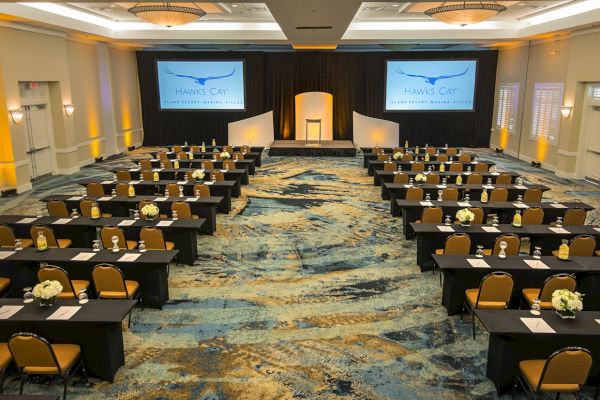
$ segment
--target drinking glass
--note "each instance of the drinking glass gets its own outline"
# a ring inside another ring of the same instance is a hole
[[[499,225],[499,221],[497,217],[498,216],[494,216],[492,222],[492,226],[497,226]]]
[[[99,252],[101,249],[102,248],[100,244],[100,240],[93,240],[93,247],[92,245],[93,252]]]
[[[402,165],[398,164],[398,171],[402,171]]]
[[[212,182],[216,182],[216,174],[211,174],[211,180]]]
[[[521,203],[523,202],[523,198],[522,195],[518,195],[517,199],[517,203]]]
[[[146,252],[147,249],[146,248],[145,241],[140,239],[138,247],[139,252]]]
[[[540,246],[536,246],[534,247],[533,258],[536,259],[540,259],[542,254],[541,252],[541,248]]]
[[[43,212],[42,208],[39,208],[37,212],[37,218],[39,218],[43,217]]]
[[[83,188],[82,193],[82,197],[87,197],[88,193],[87,194],[87,189],[85,188]]]
[[[487,185],[492,185],[492,179],[491,178],[487,178]]]
[[[76,208],[73,208],[72,210],[71,217],[74,218],[78,218],[79,216],[79,214]]]
[[[442,180],[442,184],[445,185],[447,185],[447,178],[443,178]]]
[[[183,188],[183,186],[179,186],[179,197],[184,197]]]
[[[22,290],[24,291],[23,302],[24,303],[29,303],[33,302],[34,298],[31,287],[26,287]]]
[[[136,209],[134,212],[133,218],[136,220],[139,220],[140,218],[140,214],[138,210]]]
[[[431,199],[431,197],[429,193],[427,193],[425,197],[425,201],[430,201]]]
[[[170,197],[170,193],[168,189],[165,189],[165,195],[166,197]]]
[[[409,180],[409,184],[413,184],[414,182],[413,178],[410,178]]]
[[[481,258],[483,258],[484,254],[483,247],[483,245],[477,245],[476,256],[476,257]]]
[[[445,225],[452,225],[452,221],[450,215],[446,215],[445,221]]]
[[[471,172],[471,166],[468,166],[467,168],[467,172]]]
[[[541,313],[541,300],[537,298],[535,299],[534,299],[533,303],[531,306],[531,314],[536,315],[540,315]]]
[[[465,202],[469,202],[470,200],[470,193],[469,195],[468,193],[464,195],[464,198]]]
[[[557,217],[556,223],[556,227],[560,227],[559,228],[563,226],[562,217]]]
[[[85,288],[83,288],[79,290],[78,299],[78,303],[80,304],[84,304],[88,303],[89,299]]]
[[[15,251],[19,251],[23,249],[23,247],[21,239],[17,238],[15,240]]]
[[[438,195],[438,199],[436,200],[440,201],[443,201],[443,196],[442,198],[443,190],[438,190],[437,193]]]
[[[172,218],[173,220],[177,220],[178,218],[178,214],[176,210],[173,210],[172,213]]]
[[[117,236],[112,236],[111,240],[113,244],[112,251],[114,252],[118,252],[119,250],[118,242],[119,240]]]
[[[113,188],[111,191],[111,196],[116,196],[117,192],[116,194],[116,189]]]
[[[499,244],[500,250],[499,255],[498,253],[499,258],[506,258],[506,254],[505,250],[507,247],[507,242],[505,241],[501,241]]]

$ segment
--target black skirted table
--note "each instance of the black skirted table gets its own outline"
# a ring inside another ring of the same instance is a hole
[[[376,160],[377,158],[377,154],[372,152],[372,147],[359,147],[363,153],[363,167],[367,169],[369,161],[373,159]],[[401,145],[403,153],[414,154],[415,147],[410,147],[406,148]],[[434,147],[439,154],[445,154],[448,148],[444,147]],[[393,149],[394,148],[388,147],[382,149],[384,153],[392,155]],[[419,152],[419,156],[424,156],[426,150],[422,147],[420,147]],[[453,155],[454,159],[458,159],[458,155]],[[461,150],[460,148],[456,147],[457,151]],[[431,157],[435,157],[435,155],[430,155]],[[473,154],[470,155],[473,156]]]
[[[204,169],[207,179],[210,179],[210,173],[213,171],[221,171],[223,174],[226,181],[236,181],[233,196],[238,197],[241,193],[241,185],[249,185],[249,176],[247,168],[239,168],[228,170],[215,168],[215,169]],[[199,168],[185,168],[180,165],[180,168],[162,168],[159,166],[153,167],[152,172],[158,172],[160,180],[172,180],[182,181],[186,180],[185,174],[189,171],[192,172],[197,169],[201,169],[202,164],[194,166]],[[134,180],[141,180],[141,168],[137,167],[135,168],[114,168],[110,171],[114,173],[124,170],[128,171]]]
[[[244,159],[250,159],[254,161],[256,167],[260,167],[262,165],[261,160],[262,151],[264,150],[264,147],[252,147],[250,152],[246,152],[244,155]],[[194,158],[199,157],[206,158],[206,156],[212,157],[215,147],[219,153],[222,151],[224,146],[205,146],[205,152],[194,152]],[[169,159],[175,159],[177,154],[172,151],[172,147],[170,147],[170,151],[166,152]],[[190,146],[181,146],[183,151],[189,153],[190,149]],[[241,146],[233,146],[234,151],[241,151]],[[158,153],[155,152],[150,154],[152,154],[156,157]]]
[[[41,307],[35,302],[24,304],[21,299],[0,299],[0,306],[24,306],[20,310],[0,323],[0,342],[6,342],[14,334],[20,332],[30,332],[35,333],[47,339],[52,343],[63,343],[76,344],[80,346],[88,375],[112,382],[118,369],[125,364],[125,357],[122,330],[122,322],[135,305],[137,301],[129,300],[95,300],[91,299],[85,304],[78,304],[78,300],[67,300],[59,299],[55,305],[50,307]],[[62,306],[82,306],[69,320],[59,319],[47,319]]]
[[[179,164],[180,168],[200,168],[203,161],[212,161],[215,167],[216,168],[223,169],[223,161],[213,158],[213,153],[208,152],[204,153],[196,153],[193,159],[183,160],[179,160]],[[232,160],[236,164],[236,168],[242,168],[247,170],[250,175],[255,175],[256,167],[255,160],[251,159],[245,159],[243,160]],[[154,158],[149,160],[154,168],[159,167],[161,163],[159,159]],[[175,159],[175,156],[173,152],[173,156],[168,159]]]
[[[459,161],[446,161],[444,162],[432,160],[428,161],[421,161],[425,166],[426,171],[431,166],[437,173],[441,163],[444,163],[447,171],[449,169],[451,164],[456,163],[462,164],[464,172],[466,172],[469,166],[474,173],[474,169],[477,164],[484,164],[488,166],[488,168],[495,165],[495,163],[488,161],[467,161],[463,162]],[[375,171],[383,171],[385,163],[390,163],[395,164],[396,168],[401,167],[402,170],[410,170],[415,161],[398,161],[394,160],[388,161],[370,160],[368,167],[368,172],[369,176],[373,176]]]
[[[370,162],[377,160],[378,154],[367,152],[363,153],[363,167],[368,168]],[[457,154],[448,156],[444,154],[444,156],[447,156],[449,161],[458,161],[460,156]],[[435,154],[430,154],[430,161],[437,161],[439,157]],[[420,161],[424,159],[424,154],[421,150],[418,156]],[[392,149],[386,149],[385,154],[392,156]],[[465,153],[470,155],[473,160],[477,156],[473,155],[475,154]],[[415,153],[410,153],[413,154]]]
[[[578,346],[586,348],[593,354],[593,364],[586,384],[594,386],[598,384],[600,372],[600,312],[594,311],[584,311],[577,313],[576,319],[570,320],[561,319],[554,311],[542,311],[540,316],[535,316],[526,310],[490,310],[478,309],[474,312],[490,335],[489,342],[486,376],[493,382],[499,395],[509,392],[513,386],[514,379],[519,370],[518,365],[520,361],[531,359],[546,359],[554,352],[560,349],[571,346]],[[521,318],[535,326],[539,318],[539,327],[546,323],[554,333],[532,332]],[[526,320],[532,317],[536,320]]]
[[[408,174],[409,178],[413,178],[420,173],[427,175],[429,171],[389,171],[379,170],[374,172],[374,186],[380,186],[384,183],[392,183],[394,180],[394,176],[399,173],[404,173]],[[455,183],[458,175],[462,176],[463,183],[465,183],[471,173],[465,171],[461,172],[455,172],[447,171],[443,172],[437,171],[431,171],[440,175],[440,179],[445,178],[447,179],[447,183]],[[476,172],[483,177],[483,181],[486,182],[488,178],[492,180],[492,183],[495,183],[497,178],[501,173],[495,172]],[[512,172],[502,172],[505,174],[509,174],[511,177],[511,183],[514,183],[519,174]]]
[[[92,271],[94,266],[104,263],[114,265],[121,269],[126,279],[139,281],[141,297],[145,306],[161,309],[163,304],[169,299],[168,282],[167,272],[169,264],[176,258],[178,251],[150,250],[142,253],[137,250],[122,250],[115,252],[108,250],[101,250],[95,253],[90,249],[73,248],[59,249],[54,248],[43,251],[38,251],[33,248],[26,248],[18,251],[8,248],[0,250],[0,276],[12,279],[11,284],[17,296],[21,295],[24,288],[33,286],[39,282],[37,276],[39,264],[43,262],[64,268],[68,273],[71,279],[83,279],[92,282]]]

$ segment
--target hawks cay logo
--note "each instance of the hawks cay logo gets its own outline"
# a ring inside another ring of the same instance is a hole
[[[419,78],[424,80],[424,82],[435,87],[428,88],[412,88],[406,87],[404,88],[405,94],[416,95],[434,95],[438,94],[443,95],[455,95],[460,88],[451,88],[443,86],[435,88],[438,81],[448,79],[459,77],[465,75],[469,71],[470,67],[467,67],[463,72],[454,74],[448,74],[433,76],[428,76],[406,72],[399,68],[395,71],[400,74],[412,78]]]
[[[207,88],[204,87],[208,81],[223,79],[233,76],[237,70],[234,67],[230,74],[211,76],[194,76],[174,73],[168,68],[166,68],[162,71],[167,74],[182,78],[192,79],[194,83],[200,86],[200,88],[176,88],[175,91],[177,95],[204,95],[208,94],[213,95],[226,95],[230,89],[213,87]]]

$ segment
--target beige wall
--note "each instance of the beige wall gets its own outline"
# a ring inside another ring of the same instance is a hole
[[[0,108],[0,140],[2,144],[0,152],[0,189],[15,187],[21,192],[30,188],[29,169],[26,151],[26,140],[25,123],[13,124],[7,110],[21,107],[18,81],[49,81],[53,133],[54,167],[53,173],[71,173],[77,171],[79,167],[91,163],[97,155],[112,155],[116,151],[108,151],[105,143],[110,140],[124,143],[123,137],[127,137],[127,143],[139,145],[143,134],[141,122],[136,61],[134,51],[109,48],[107,62],[102,64],[99,59],[99,48],[106,45],[101,43],[76,41],[52,32],[37,32],[0,26],[0,103],[6,105]],[[102,85],[108,86],[117,97],[113,103],[103,104]],[[76,104],[75,114],[67,117],[62,106],[69,103]],[[117,123],[113,126],[104,122],[112,119]],[[106,79],[99,78],[105,72]],[[110,71],[100,71],[107,67]],[[119,146],[118,151],[127,146]]]
[[[585,82],[600,82],[600,53],[597,48],[600,41],[600,31],[569,37],[562,37],[555,40],[531,43],[525,46],[500,50],[498,63],[496,84],[520,82],[520,92],[516,132],[513,136],[496,130],[496,106],[492,124],[491,147],[503,147],[507,153],[527,161],[536,160],[542,161],[543,167],[555,171],[557,175],[577,178],[577,157],[580,144],[581,114]],[[554,145],[530,139],[533,88],[536,82],[559,82],[564,84],[564,105],[574,106],[572,116],[568,119],[561,118],[558,140]]]

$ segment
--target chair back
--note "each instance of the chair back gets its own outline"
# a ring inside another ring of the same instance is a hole
[[[371,151],[372,154],[380,154],[382,150],[382,148],[378,146],[376,146],[372,148]]]
[[[128,298],[130,297],[127,289],[122,271],[118,268],[109,264],[99,264],[94,267],[92,273],[93,282],[97,293],[106,292],[125,292]]]
[[[501,185],[501,184],[506,185],[511,184],[512,182],[512,177],[510,174],[504,173],[499,174],[496,179],[496,184]]]
[[[414,200],[412,201],[422,200],[424,192],[422,188],[420,187],[414,187],[414,186],[409,188],[406,192],[405,199],[408,200]]]
[[[104,196],[105,194],[103,187],[100,183],[96,182],[92,182],[87,184],[86,189],[88,195],[91,196]]]
[[[130,172],[125,170],[120,170],[116,172],[116,176],[118,181],[131,181],[132,179]]]
[[[227,169],[232,170],[236,168],[236,163],[232,160],[224,160],[223,163],[223,169]]]
[[[120,227],[108,226],[104,226],[100,231],[102,241],[104,248],[110,249],[113,246],[112,239],[113,236],[117,236],[118,240],[117,246],[118,245],[120,249],[127,249],[127,245],[123,231]]]
[[[470,251],[471,245],[471,240],[468,234],[459,233],[455,233],[447,237],[445,241],[444,251],[444,255],[468,255]]]
[[[397,164],[394,162],[386,162],[385,164],[384,162],[384,166],[383,170],[386,171],[396,171],[397,169]]]
[[[434,184],[436,185],[440,183],[440,178],[439,174],[435,173],[431,173],[427,175],[426,182],[428,184]]]
[[[553,293],[557,290],[566,289],[571,291],[575,291],[577,282],[574,276],[570,274],[560,273],[549,277],[545,280],[540,292],[539,296],[540,302],[551,302]]]
[[[30,229],[30,234],[35,246],[36,246],[39,231],[43,233],[46,238],[48,247],[53,248],[59,248],[58,243],[55,236],[52,228],[45,226],[37,225],[33,225]]]
[[[140,233],[140,239],[144,241],[148,250],[166,250],[166,246],[163,234],[161,230],[157,228],[144,227]]]
[[[523,225],[542,225],[544,217],[544,212],[542,208],[536,207],[532,207],[527,209],[523,212],[521,221]]]
[[[157,158],[161,161],[168,160],[168,157],[166,153],[164,152],[159,152]]]
[[[145,207],[147,205],[154,204],[154,202],[150,200],[141,200],[138,204],[138,210],[141,211],[143,207]]]
[[[223,151],[225,151],[229,152],[229,154],[233,156],[234,150],[232,146],[228,145],[227,145],[223,147]]]
[[[491,192],[489,197],[489,201],[492,202],[506,202],[508,198],[508,191],[506,188],[500,187],[495,187]]]
[[[589,235],[579,235],[571,240],[569,246],[569,256],[593,256],[596,246],[596,241],[594,237]]]
[[[235,161],[235,159],[240,160],[244,160],[245,158],[243,153],[239,151],[237,151],[232,153],[232,157]]]
[[[462,163],[454,162],[451,165],[450,163],[449,171],[452,172],[462,172],[463,170],[463,165]]]
[[[195,178],[193,176],[193,171],[186,171],[185,174],[185,180],[189,182],[194,182],[195,180]]]
[[[197,145],[194,145],[190,146],[190,148],[191,152],[196,153],[201,153],[201,147]]]
[[[172,151],[175,153],[179,153],[183,152],[182,146],[178,145],[174,145],[176,146],[173,146]]]
[[[93,200],[88,199],[84,199],[80,201],[80,209],[82,216],[87,217],[91,217],[91,209],[94,205],[98,206],[97,202]]]
[[[411,166],[411,171],[424,171],[425,169],[425,164],[422,162],[414,162]]]
[[[441,224],[443,216],[443,211],[441,207],[428,207],[423,210],[421,219],[421,223],[428,224]]]
[[[77,295],[72,284],[67,271],[60,267],[51,265],[47,265],[40,267],[37,274],[39,282],[41,282],[48,280],[53,280],[58,281],[61,285],[63,289],[61,294],[63,298],[68,297],[74,298],[78,296]]]
[[[180,160],[188,160],[188,153],[184,152],[177,152],[176,154],[176,158]]]
[[[0,225],[0,247],[15,247],[15,242],[16,238],[13,230],[10,226],[6,225]]]
[[[586,381],[593,362],[592,354],[586,349],[579,347],[566,347],[555,352],[547,359],[544,365],[536,391],[543,390],[546,385],[550,385],[549,389],[557,385],[577,385],[580,390]]]
[[[584,225],[585,223],[587,213],[585,209],[579,208],[571,208],[566,210],[563,219],[563,225]]]
[[[69,213],[65,202],[61,200],[51,200],[47,202],[47,207],[49,215],[55,217],[69,217]]]
[[[445,153],[448,155],[456,155],[457,153],[457,148],[453,147],[448,147],[450,148],[447,148]]]
[[[171,160],[166,160],[162,161],[162,162],[165,169],[173,169],[173,164]],[[185,154],[187,153],[182,153]]]
[[[479,163],[475,165],[474,170],[476,172],[488,172],[489,170],[489,166],[488,164],[479,162]]]
[[[483,209],[480,207],[472,207],[468,209],[475,215],[474,220],[470,223],[475,224],[483,224],[484,214]]]
[[[403,148],[399,146],[395,146],[392,150],[392,153],[390,154],[402,153],[404,152]]]
[[[151,161],[143,159],[145,160],[141,160],[139,164],[142,171],[145,171],[152,170],[152,166]]]
[[[221,171],[215,170],[214,169],[211,173],[211,180],[212,180],[214,176],[214,180],[218,182],[223,181],[225,180],[224,175]]]
[[[459,193],[457,188],[453,187],[447,187],[443,189],[442,194],[442,199],[445,201],[457,201],[458,199]]]
[[[242,145],[240,149],[242,153],[244,152],[248,153],[251,152],[251,147],[248,145]]]
[[[439,154],[436,159],[437,161],[442,162],[447,162],[449,159],[448,155],[444,154]]]
[[[214,169],[214,165],[212,161],[208,160],[203,160],[201,163],[201,165],[202,169],[207,170],[212,170]]]
[[[404,153],[401,160],[406,162],[407,161],[414,161],[414,157],[413,155],[408,153]]]
[[[21,370],[25,368],[46,369],[50,371],[55,371],[62,375],[62,370],[54,352],[49,342],[44,338],[36,334],[27,332],[20,332],[11,336],[8,342],[8,347],[10,352],[17,367]]]
[[[179,185],[175,183],[170,183],[166,185],[165,190],[165,195],[168,190],[169,196],[170,197],[177,197],[179,194]]]
[[[382,154],[377,154],[377,161],[386,161],[390,159],[391,157],[391,156],[387,154],[381,153]]]
[[[143,180],[148,181],[153,181],[154,177],[154,173],[151,169],[141,170],[142,178]],[[160,176],[159,174],[159,178],[160,180]]]
[[[176,211],[177,213],[178,218],[183,219],[192,219],[192,215],[191,210],[189,203],[181,201],[177,201],[172,203],[171,208],[172,212]]]
[[[437,148],[429,146],[431,147],[426,147],[425,150],[426,153],[431,155],[435,155],[436,151],[436,149]]]
[[[128,196],[129,186],[128,184],[123,182],[118,182],[115,187],[116,195],[118,196],[122,196],[126,197]]]
[[[485,276],[482,280],[480,284],[477,301],[475,307],[477,309],[479,302],[486,302],[503,303],[507,306],[512,294],[514,282],[512,276],[506,272],[496,271]]]
[[[407,173],[402,172],[394,175],[394,180],[393,182],[397,184],[407,184],[409,181],[409,177]]]
[[[208,186],[203,184],[196,184],[194,187],[194,194],[196,194],[196,192],[199,192],[201,198],[210,197],[210,190]]]
[[[513,234],[505,234],[497,237],[494,244],[493,255],[498,255],[501,251],[499,243],[503,241],[507,243],[507,247],[505,248],[505,252],[507,256],[517,256],[519,252],[521,243],[520,239],[517,235]]]
[[[536,188],[531,188],[526,190],[523,197],[523,201],[529,203],[538,203],[542,201],[542,196],[543,194],[541,190]]]
[[[477,173],[472,173],[472,174],[468,176],[466,183],[467,184],[481,185],[483,182],[483,178],[481,174]]]
[[[469,154],[464,153],[460,155],[458,159],[459,162],[471,162],[472,158],[470,154]]]

